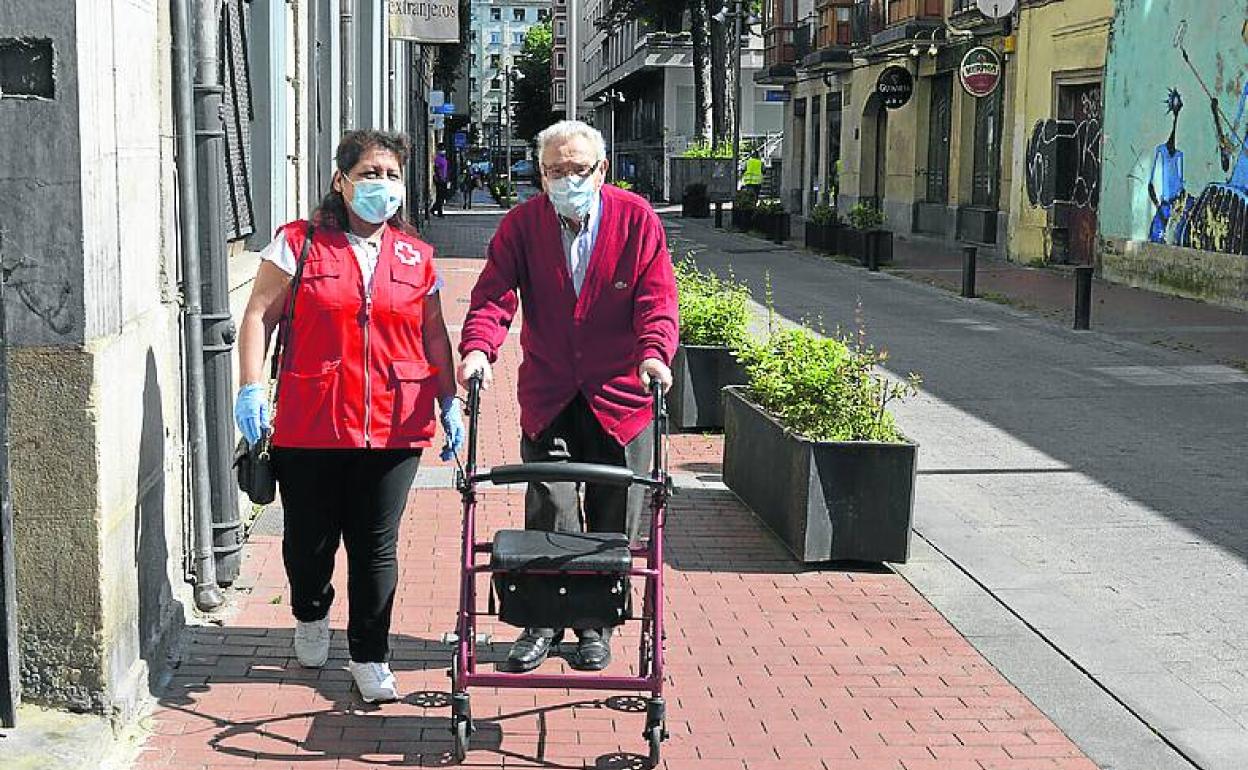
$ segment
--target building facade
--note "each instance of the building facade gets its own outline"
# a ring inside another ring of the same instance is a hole
[[[548,21],[552,14],[551,0],[472,0],[468,60],[468,98],[470,102],[470,119],[477,132],[478,144],[488,148],[492,156],[506,151],[507,123],[512,114],[503,107],[508,91],[505,77],[522,51],[525,35],[532,26]],[[513,136],[511,141],[513,158],[523,158],[527,149],[524,141]]]
[[[1099,249],[1097,229],[1102,188],[1100,168],[1103,142],[1104,74],[1111,19],[1114,11],[1112,0],[1065,1],[1061,2],[1023,2],[1019,15],[1017,57],[1019,73],[1014,101],[1014,133],[1020,140],[1013,157],[1014,201],[1009,220],[1009,252],[1015,262],[1093,264]]]
[[[233,329],[247,288],[232,296],[231,275],[250,263],[236,253],[268,242],[276,225],[308,214],[329,186],[335,146],[344,127],[382,128],[405,132],[415,146],[408,173],[410,210],[419,215],[427,199],[428,105],[433,48],[387,38],[382,0],[257,3],[228,0],[202,26],[219,34],[195,54],[196,90],[174,76],[175,27],[167,3],[45,1],[0,4],[0,47],[6,66],[24,71],[0,92],[0,134],[23,138],[0,149],[0,170],[12,194],[0,197],[0,251],[5,323],[22,700],[104,716],[120,726],[133,717],[158,679],[178,630],[198,610],[189,583],[197,576],[194,491],[213,486],[211,512],[234,518],[227,538],[202,544],[223,585],[234,580],[227,567],[242,545],[238,494],[228,462],[203,478],[189,456],[188,424],[197,405],[188,398],[188,327],[203,324],[205,366],[225,379],[206,399],[209,455],[233,452]],[[218,95],[223,104],[199,111],[202,145],[224,144],[220,155],[199,151],[199,189],[211,175],[220,177],[220,211],[178,195],[178,134],[193,142],[197,127],[180,122],[179,99]],[[184,261],[191,241],[199,245],[205,315],[189,315]],[[199,211],[200,231],[188,241],[179,226],[192,205]],[[212,13],[213,3],[189,3],[196,11]]]
[[[685,150],[696,139],[692,49],[688,12],[668,29],[656,29],[641,21],[627,21],[607,30],[595,23],[605,14],[609,0],[584,0],[588,28],[584,40],[582,74],[583,96],[591,122],[601,130],[614,149],[618,176],[633,183],[641,192],[656,198],[671,199],[668,158]],[[741,118],[741,136],[744,147],[767,143],[778,148],[783,132],[783,102],[767,95],[777,88],[756,83],[753,76],[763,65],[763,42],[756,26],[743,36],[741,75],[744,109]]]

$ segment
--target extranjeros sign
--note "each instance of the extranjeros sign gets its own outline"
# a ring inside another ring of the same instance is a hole
[[[459,43],[459,0],[388,0],[386,4],[388,16],[388,28],[391,39],[409,40],[422,43]]]
[[[890,110],[900,108],[909,102],[913,93],[913,79],[907,68],[896,65],[890,65],[880,72],[876,85],[876,92],[885,108]]]
[[[959,79],[964,90],[970,95],[978,98],[990,95],[998,86],[1001,76],[1001,60],[993,49],[981,45],[969,50],[964,56],[959,67]]]

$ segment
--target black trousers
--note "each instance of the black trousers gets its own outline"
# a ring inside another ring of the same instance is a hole
[[[635,486],[628,488],[589,483],[558,482],[554,483],[530,483],[526,491],[525,509],[526,529],[547,531],[592,532],[622,532],[635,541],[645,499],[645,489]],[[648,474],[654,448],[652,430],[650,426],[624,447],[603,429],[583,396],[578,395],[536,439],[522,436],[521,455],[523,462],[586,462],[625,466],[639,474]]]
[[[291,591],[292,612],[299,621],[309,622],[325,618],[336,595],[331,581],[340,540],[345,546],[348,565],[348,639],[351,659],[357,662],[380,662],[388,660],[390,623],[397,580],[397,543],[401,517],[419,465],[422,450],[332,449],[276,448],[274,461],[284,512],[283,559]]]

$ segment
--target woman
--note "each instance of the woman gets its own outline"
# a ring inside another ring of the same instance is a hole
[[[283,554],[296,624],[294,646],[297,659],[306,667],[322,667],[329,653],[328,613],[334,597],[331,577],[340,538],[345,545],[348,563],[349,668],[364,700],[371,702],[397,699],[396,683],[388,665],[388,636],[397,576],[396,546],[400,520],[422,451],[434,438],[436,400],[450,455],[463,441],[463,424],[455,392],[452,350],[441,308],[432,248],[416,238],[401,214],[408,147],[401,136],[373,131],[348,132],[339,143],[331,188],[310,220],[285,224],[264,252],[240,330],[240,388],[235,409],[236,422],[249,444],[271,431],[263,369],[268,340],[279,321],[290,314],[279,376],[272,438],[274,463],[284,510]],[[291,286],[302,257],[301,277],[292,297]]]

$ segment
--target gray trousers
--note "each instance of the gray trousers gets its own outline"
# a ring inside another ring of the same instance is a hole
[[[571,532],[619,532],[628,534],[635,542],[645,500],[645,489],[637,486],[627,488],[590,483],[582,484],[567,482],[546,483],[537,482],[528,484],[525,503],[525,527],[532,530]],[[583,462],[627,466],[636,474],[648,475],[653,453],[653,434],[651,425],[624,447],[603,429],[583,396],[578,395],[535,440],[523,435],[521,445],[521,457],[524,462]]]

